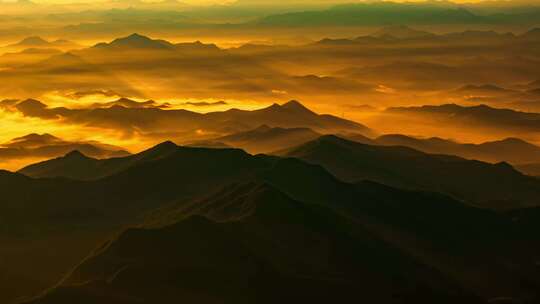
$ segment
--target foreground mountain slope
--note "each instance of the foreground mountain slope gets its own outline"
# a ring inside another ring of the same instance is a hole
[[[537,206],[540,195],[540,183],[536,179],[523,175],[506,163],[492,164],[468,160],[457,157],[441,155],[432,155],[404,147],[396,147],[372,146],[350,141],[334,136],[324,136],[318,139],[287,151],[285,155],[291,157],[296,157],[312,163],[321,165],[337,176],[347,181],[354,182],[365,180],[371,180],[394,186],[412,189],[418,189],[445,193],[457,198],[471,203],[493,208],[516,208],[520,206]]]
[[[539,284],[535,263],[538,259],[538,236],[522,223],[521,218],[527,218],[528,212],[512,217],[486,210],[470,207],[448,197],[437,194],[405,191],[369,182],[354,184],[341,182],[322,168],[294,158],[285,159],[263,155],[253,156],[236,149],[207,149],[178,147],[172,153],[154,160],[138,163],[118,173],[93,181],[74,181],[63,179],[35,179],[7,172],[0,173],[0,183],[6,199],[0,206],[0,238],[10,251],[0,251],[0,268],[19,275],[19,282],[7,277],[6,285],[24,287],[6,297],[33,295],[58,281],[97,245],[125,226],[146,223],[152,227],[173,226],[192,215],[202,215],[217,223],[240,222],[255,215],[260,198],[257,190],[243,190],[238,184],[264,184],[280,194],[262,202],[276,201],[277,217],[268,222],[273,232],[281,222],[287,223],[285,232],[265,237],[261,248],[275,247],[287,239],[287,258],[282,257],[281,251],[241,251],[242,256],[263,258],[264,265],[282,265],[281,272],[301,281],[297,284],[323,291],[335,290],[326,279],[316,284],[298,277],[297,261],[306,261],[315,254],[304,252],[321,241],[317,234],[295,233],[312,221],[311,210],[299,220],[285,221],[290,209],[280,206],[282,194],[289,200],[310,205],[307,209],[325,208],[324,215],[338,214],[340,219],[331,222],[350,223],[353,230],[333,234],[328,226],[313,228],[333,242],[328,248],[338,248],[338,257],[347,265],[331,265],[322,272],[326,278],[342,275],[350,282],[348,268],[357,269],[360,275],[353,280],[375,284],[359,290],[368,295],[371,289],[388,288],[388,273],[384,265],[403,265],[404,260],[411,260],[420,265],[418,269],[432,268],[436,275],[426,281],[442,282],[433,287],[434,294],[425,289],[426,273],[407,275],[405,281],[418,282],[421,294],[443,301],[458,290],[478,295],[483,299],[501,297],[532,298]],[[182,280],[182,272],[169,268],[163,272],[161,266],[146,271],[143,264],[187,266],[198,261],[199,255],[190,253],[188,262],[168,259],[167,251],[159,251],[165,256],[156,264],[150,257],[158,253],[142,250],[137,260],[144,261],[141,267],[128,268],[109,279],[121,285],[70,285],[57,291],[64,301],[66,292],[71,303],[97,302],[90,295],[101,295],[105,304],[114,296],[122,296],[123,281],[130,290],[136,283],[138,296],[171,296],[185,294],[186,290],[172,281],[168,285],[157,275],[165,273]],[[380,270],[362,272],[363,260],[348,259],[346,253],[368,240],[354,238],[355,233],[366,230],[371,233],[375,249],[389,243],[393,250],[373,252],[388,252],[380,262]],[[99,265],[83,273],[99,281],[99,273],[111,273]],[[189,232],[204,231],[216,225],[206,223],[201,226],[189,226]],[[238,239],[234,239],[233,247],[222,253],[229,261],[230,253],[238,253]],[[230,240],[232,236],[219,229],[219,233],[210,239]],[[261,277],[279,285],[284,275],[275,278],[272,273]],[[252,224],[243,227],[251,233],[266,236]],[[219,287],[199,286],[193,287],[208,288],[221,295]],[[393,283],[408,288],[401,278]],[[304,269],[311,269],[321,261],[316,260]],[[382,279],[373,280],[372,272],[379,273]],[[131,246],[151,248],[148,244],[137,245],[138,241]],[[456,282],[461,288],[451,288],[452,284],[443,282]],[[223,264],[219,257],[210,265]],[[219,252],[222,247],[204,247]],[[272,298],[271,293],[263,293],[263,298]],[[295,244],[309,244],[304,247],[290,247]],[[161,290],[159,286],[171,287],[175,289]],[[246,299],[232,294],[239,302]],[[292,294],[306,294],[295,289]],[[177,246],[184,244],[175,237]],[[122,279],[124,273],[128,275],[127,282]],[[58,298],[47,298],[57,304]],[[119,298],[111,303],[123,303]],[[129,249],[129,255],[138,253]]]
[[[154,229],[130,229],[80,264],[61,285],[42,298],[30,303],[67,303],[82,301],[109,303],[167,302],[181,300],[187,303],[294,303],[306,301],[314,303],[351,299],[361,290],[361,299],[383,303],[407,303],[420,300],[445,302],[482,303],[479,299],[467,293],[443,275],[395,249],[367,231],[329,209],[295,201],[274,188],[264,184],[251,183],[234,186],[194,205],[185,212],[185,218],[171,225]]]
[[[20,296],[34,294],[59,280],[62,275],[79,261],[99,242],[124,225],[135,223],[144,213],[176,200],[187,199],[206,193],[224,184],[248,178],[268,164],[264,159],[253,158],[243,151],[182,148],[176,147],[169,155],[139,162],[109,177],[89,182],[85,182],[62,179],[36,179],[8,172],[0,172],[0,186],[3,190],[3,199],[0,205],[0,238],[8,250],[0,252],[0,268],[19,275],[21,282],[14,281],[14,277],[6,278],[5,286],[17,286],[20,293],[12,287],[7,294],[0,294],[3,303]]]

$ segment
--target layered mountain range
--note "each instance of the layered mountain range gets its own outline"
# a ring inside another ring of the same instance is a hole
[[[406,303],[424,301],[478,303],[502,297],[534,302],[539,282],[535,272],[538,255],[535,204],[502,204],[496,200],[458,200],[437,193],[403,190],[360,179],[351,184],[338,179],[321,167],[298,159],[259,155],[252,156],[240,150],[178,147],[170,143],[165,143],[140,154],[121,159],[89,163],[91,167],[109,168],[88,182],[65,179],[35,179],[3,171],[0,178],[7,204],[2,204],[2,237],[12,250],[3,253],[3,270],[20,273],[20,279],[4,283],[13,299],[22,284],[27,295],[61,281],[57,286],[24,303],[69,303],[75,302],[125,303],[178,301],[216,303],[224,300],[246,303],[256,301],[274,303],[279,298],[289,303],[306,298],[318,303],[332,299],[346,299],[361,292],[364,298],[383,303]],[[344,163],[349,159],[351,172],[374,172],[372,164],[360,168],[358,151],[378,148],[331,137],[324,137],[290,152],[313,163],[306,151],[318,156],[333,153],[324,142],[355,151],[340,155]],[[475,171],[484,178],[510,176],[534,189],[533,181],[506,167],[443,158],[440,162],[466,175]],[[333,163],[320,163],[345,181],[349,179]],[[397,150],[409,159],[420,152]],[[65,158],[88,162],[87,158],[72,154]],[[98,241],[111,235],[111,240],[101,246]],[[43,254],[50,248],[62,254]],[[444,182],[443,175],[430,177]],[[124,230],[125,224],[138,226]],[[78,168],[72,162],[67,168]],[[427,160],[439,158],[426,155]]]

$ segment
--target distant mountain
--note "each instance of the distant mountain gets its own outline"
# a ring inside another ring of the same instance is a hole
[[[265,125],[282,128],[310,128],[316,132],[325,134],[329,133],[344,132],[367,134],[373,134],[372,130],[361,124],[331,115],[318,114],[308,109],[297,101],[293,101],[280,105],[276,104],[262,109],[250,111],[236,109],[220,112],[211,112],[204,114],[183,110],[172,110],[150,107],[129,108],[119,105],[106,108],[76,109],[70,109],[62,107],[56,108],[49,108],[44,104],[36,100],[25,100],[10,107],[27,116],[48,119],[62,118],[72,122],[89,124],[106,128],[113,128],[130,132],[134,130],[157,133],[177,128],[183,131],[183,140],[200,140],[197,135],[197,130],[203,130],[215,136],[230,134],[250,130]]]
[[[491,164],[468,160],[453,156],[427,154],[410,148],[395,146],[372,146],[350,141],[334,136],[325,136],[318,139],[291,149],[283,155],[294,157],[322,166],[343,180],[350,182],[359,182],[365,180],[370,180],[393,186],[411,189],[417,189],[444,193],[479,206],[484,206],[494,208],[504,208],[517,205],[524,206],[537,205],[536,201],[540,194],[540,181],[523,175],[506,163]]]
[[[214,139],[213,141],[224,143],[231,146],[243,149],[248,152],[256,154],[261,153],[269,153],[295,146],[302,143],[310,141],[319,137],[319,133],[315,132],[308,128],[272,128],[267,125],[263,125],[255,129],[249,131],[241,132]]]
[[[163,158],[175,152],[178,148],[173,142],[166,142],[152,148],[136,154],[125,157],[117,157],[105,159],[97,159],[89,157],[77,150],[69,153],[62,157],[57,158],[34,164],[21,169],[19,173],[36,178],[42,178],[63,177],[78,180],[94,180],[115,174],[135,165]]]
[[[189,106],[204,107],[217,106],[224,105],[228,105],[228,103],[224,101],[219,101],[215,102],[185,102],[184,104]]]
[[[372,134],[372,130],[358,123],[343,119],[332,115],[322,114],[318,114],[307,108],[299,102],[293,100],[282,105],[274,104],[271,106],[263,109],[251,111],[243,111],[235,109],[223,112],[213,112],[206,114],[207,119],[217,121],[236,121],[246,125],[250,125],[252,129],[264,125],[285,128],[309,128],[316,132],[325,133],[344,131]]]
[[[486,84],[484,85],[466,85],[457,89],[457,93],[458,92],[466,94],[499,94],[503,93],[510,94],[514,94],[518,92],[500,87],[495,85],[490,84]]]
[[[79,56],[71,52],[61,53],[63,54],[54,55],[42,61],[25,66],[20,68],[21,70],[32,71],[46,71],[51,74],[59,74],[64,73],[68,71],[76,71],[80,73],[86,73],[90,74],[99,75],[104,73],[102,69],[96,65],[88,62]]]
[[[38,36],[31,36],[24,39],[14,44],[9,45],[4,48],[11,49],[16,49],[20,50],[32,48],[37,48],[39,49],[46,48],[67,50],[79,48],[81,46],[71,41],[61,39],[57,40],[51,41],[46,40]]]
[[[298,10],[293,12],[277,13],[261,18],[257,24],[267,26],[369,26],[402,25],[448,25],[452,24],[459,25],[498,25],[519,24],[529,26],[537,26],[537,24],[531,21],[538,17],[539,13],[537,9],[516,10],[514,11],[507,9],[503,13],[482,11],[469,5],[462,5],[447,1],[429,1],[417,3],[411,2],[398,3],[394,2],[374,2],[342,4],[330,8],[315,10]],[[530,33],[529,37],[535,37],[534,33]]]
[[[186,53],[201,52],[216,52],[221,50],[214,44],[204,44],[199,41],[191,43],[182,43],[174,44],[164,40],[150,38],[146,36],[135,33],[126,37],[118,38],[109,43],[99,43],[89,50],[85,51],[82,53],[94,50],[106,51],[123,50],[131,51],[144,50],[148,51],[159,50],[177,51]]]
[[[40,37],[36,36],[31,36],[33,37],[28,37],[13,45],[11,46],[20,46],[29,47],[44,46],[48,46],[49,44],[49,42]]]
[[[428,153],[455,155],[466,158],[492,162],[501,162],[505,161],[514,164],[521,164],[533,162],[540,162],[540,147],[516,138],[509,138],[498,141],[488,142],[480,144],[464,144],[449,140],[438,138],[421,139],[403,135],[395,134],[381,136],[375,140],[375,143],[383,145],[404,146],[419,150]]]
[[[396,26],[388,26],[381,29],[371,35],[371,36],[375,37],[384,38],[409,39],[423,38],[430,37],[434,37],[435,35],[431,33],[424,31],[416,30],[404,25],[400,25]]]
[[[174,45],[164,40],[155,40],[145,36],[135,33],[131,35],[126,37],[116,39],[109,43],[100,43],[94,46],[94,48],[99,49],[153,49],[170,50],[174,49]]]
[[[128,98],[120,98],[111,102],[99,103],[95,103],[91,106],[94,108],[109,108],[114,106],[128,108],[167,108],[167,106],[162,104],[158,104],[158,103],[152,100],[143,101],[139,102]]]
[[[339,25],[343,26],[364,25],[413,24],[473,24],[486,22],[488,18],[476,15],[464,8],[455,7],[445,7],[427,4],[406,4],[386,2],[363,3],[338,5],[329,9],[316,11],[311,11],[293,12],[268,16],[261,19],[257,25],[274,26],[292,26]]]
[[[505,109],[493,108],[486,105],[470,106],[462,106],[454,104],[447,104],[438,106],[402,107],[389,108],[386,112],[397,114],[415,114],[442,120],[451,120],[454,124],[458,122],[464,125],[473,125],[508,130],[534,131],[535,132],[540,130],[540,114],[536,113],[522,112],[509,109]]]
[[[105,144],[95,141],[82,141],[78,142],[66,141],[49,134],[31,134],[17,138],[5,143],[0,144],[0,162],[12,160],[21,160],[26,158],[35,160],[38,159],[46,159],[63,155],[74,150],[78,150],[90,156],[98,158],[119,157],[129,155],[128,152],[119,147]]]

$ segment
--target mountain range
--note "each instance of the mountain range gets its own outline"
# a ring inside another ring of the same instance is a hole
[[[483,24],[533,24],[522,19],[539,15],[537,9],[523,13],[484,15],[477,14],[466,8],[451,4],[445,5],[430,2],[417,4],[413,3],[374,2],[369,3],[341,4],[325,10],[292,12],[273,15],[263,18],[255,23],[260,26],[378,26],[390,24],[394,25],[405,24],[415,25],[454,24],[468,24],[472,25]]]
[[[536,132],[540,129],[540,114],[536,113],[525,112],[507,109],[494,108],[486,105],[468,106],[463,106],[455,104],[446,104],[444,105],[434,106],[430,105],[415,107],[394,107],[387,109],[388,113],[402,114],[411,115],[412,114],[427,118],[436,119],[440,121],[453,121],[453,123],[459,122],[461,124],[468,126],[482,126],[495,129]]]
[[[322,133],[347,132],[354,132],[364,134],[373,134],[372,130],[361,124],[331,115],[323,114],[318,114],[310,110],[297,101],[291,101],[281,105],[275,104],[268,107],[252,111],[233,109],[221,112],[211,112],[203,114],[185,110],[163,109],[161,105],[154,106],[150,103],[127,102],[123,100],[122,104],[116,103],[109,107],[96,107],[77,109],[71,109],[63,107],[50,108],[45,104],[37,100],[30,99],[6,106],[26,116],[47,119],[62,119],[68,122],[84,124],[104,128],[112,128],[130,134],[134,131],[158,135],[165,132],[165,136],[187,140],[200,139],[198,134],[201,130],[214,136],[250,130],[263,125],[286,128],[309,128]],[[177,133],[169,132],[176,129],[183,131]]]
[[[410,148],[397,146],[374,146],[346,140],[339,137],[328,135],[280,153],[285,156],[299,158],[313,164],[321,165],[342,180],[355,183],[365,180],[370,180],[397,187],[443,193],[447,194],[457,199],[466,201],[479,206],[505,209],[510,206],[536,206],[535,202],[540,192],[540,184],[537,179],[523,175],[507,163],[490,164],[447,155],[427,154]],[[493,188],[494,183],[498,185],[497,189]]]
[[[501,140],[485,142],[480,144],[462,143],[452,140],[435,137],[429,138],[421,138],[399,134],[388,134],[370,138],[358,133],[339,133],[338,136],[348,140],[369,145],[386,146],[403,146],[427,153],[434,154],[454,155],[464,158],[478,160],[493,163],[507,162],[513,165],[520,165],[540,162],[540,147],[518,138],[506,138]],[[218,148],[233,147],[242,149],[253,154],[263,153],[268,154],[280,154],[289,149],[319,138],[321,134],[307,128],[273,128],[265,124],[252,130],[235,133],[221,137],[195,142],[186,142],[185,145]]]
[[[121,148],[111,145],[105,144],[95,141],[66,141],[49,134],[28,134],[28,135],[12,139],[11,141],[0,144],[0,162],[5,162],[15,160],[21,160],[26,158],[31,159],[47,159],[62,156],[74,150],[78,150],[87,155],[92,157],[101,158],[119,157],[129,155],[129,153]]]
[[[71,303],[75,302],[126,303],[174,301],[183,299],[189,303],[216,303],[224,300],[245,303],[256,301],[275,303],[276,285],[287,302],[309,298],[316,303],[358,295],[383,303],[412,303],[420,301],[447,303],[480,303],[502,297],[534,302],[540,281],[533,271],[540,250],[534,229],[537,225],[535,209],[521,209],[517,203],[512,210],[492,212],[498,205],[485,204],[486,210],[436,193],[400,190],[368,181],[351,184],[340,181],[321,167],[296,159],[260,155],[253,156],[236,149],[210,149],[179,147],[164,144],[149,151],[161,151],[162,146],[172,147],[152,160],[137,162],[106,177],[91,181],[75,181],[67,179],[35,179],[8,172],[0,172],[0,184],[5,191],[6,203],[0,206],[3,225],[0,234],[11,250],[1,252],[0,268],[19,273],[20,280],[2,282],[9,292],[3,295],[28,295],[60,282],[36,298],[21,301],[25,303]],[[494,166],[490,173],[505,171]],[[111,239],[97,247],[100,239]],[[137,227],[125,229],[125,225]]]
[[[497,141],[486,142],[479,144],[465,144],[439,138],[431,138],[423,139],[397,134],[382,135],[376,139],[376,143],[381,145],[402,146],[408,147],[428,153],[439,154],[457,155],[465,158],[474,159],[492,162],[508,162],[514,164],[520,164],[540,162],[540,147],[517,138],[508,138]]]

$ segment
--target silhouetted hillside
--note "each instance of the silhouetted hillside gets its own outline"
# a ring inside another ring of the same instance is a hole
[[[416,300],[471,303],[481,303],[441,273],[416,262],[413,258],[394,249],[369,231],[355,225],[349,220],[328,209],[298,202],[267,185],[250,184],[233,187],[193,206],[192,215],[186,214],[186,218],[170,226],[156,229],[130,229],[80,264],[63,283],[43,298],[31,303],[66,303],[79,300],[106,303],[164,302],[181,300],[187,303],[277,303],[295,303],[299,302],[322,303],[352,299],[362,290],[362,299],[384,303],[408,303]]]
[[[166,157],[175,152],[178,148],[173,142],[165,142],[143,152],[125,157],[121,157],[105,159],[97,159],[89,157],[77,150],[71,152],[62,157],[57,158],[34,164],[21,169],[19,172],[31,177],[40,178],[63,177],[78,180],[94,180],[120,172],[134,165]]]
[[[537,255],[537,235],[528,231],[505,215],[472,207],[438,194],[404,191],[369,182],[354,184],[343,183],[319,166],[308,164],[300,160],[263,156],[252,156],[240,150],[175,147],[175,151],[151,161],[139,162],[118,173],[95,181],[77,182],[64,179],[33,179],[18,174],[0,172],[0,182],[6,202],[0,206],[3,226],[0,233],[5,243],[18,250],[0,253],[0,268],[18,272],[22,278],[38,272],[37,283],[30,284],[28,279],[9,283],[26,287],[26,295],[50,286],[86,255],[92,247],[125,225],[147,222],[153,226],[174,225],[157,231],[132,230],[84,261],[79,268],[41,303],[83,302],[87,299],[104,303],[132,303],[133,298],[124,298],[126,290],[140,299],[179,299],[200,303],[203,294],[211,294],[210,304],[221,298],[249,302],[255,296],[245,290],[245,268],[255,275],[257,293],[263,299],[274,299],[267,286],[282,286],[293,296],[323,299],[356,291],[385,303],[395,302],[385,297],[389,287],[404,304],[423,300],[453,303],[461,295],[457,301],[466,302],[471,293],[486,299],[504,296],[524,298],[533,296],[540,280],[529,272]],[[214,280],[204,275],[195,278],[190,274],[205,273],[202,268],[219,276]],[[71,285],[87,279],[97,279],[82,285]],[[185,284],[185,274],[189,274],[193,285]],[[171,235],[161,236],[162,231],[176,231]],[[337,154],[340,158],[350,160],[348,154]],[[125,257],[136,263],[125,266]],[[453,262],[455,256],[460,256],[460,263]],[[201,219],[192,215],[201,215],[211,220]],[[203,237],[183,238],[187,234]],[[224,285],[223,275],[231,285]],[[256,268],[250,261],[259,261]],[[511,261],[512,267],[501,261]],[[411,155],[422,154],[412,150]],[[526,280],[526,285],[516,284]]]
[[[321,165],[340,178],[350,182],[358,182],[364,180],[371,180],[394,186],[445,193],[462,200],[492,208],[513,208],[517,206],[537,205],[537,198],[540,193],[540,183],[535,179],[523,175],[506,163],[492,164],[468,160],[452,156],[427,154],[405,147],[394,147],[372,146],[350,141],[333,136],[326,136],[292,149],[284,154],[288,156],[300,158],[309,162]]]
[[[455,155],[466,158],[492,162],[509,162],[513,164],[522,164],[540,161],[540,147],[516,138],[509,138],[498,141],[488,142],[480,144],[465,144],[439,138],[435,138],[421,139],[403,135],[395,134],[381,136],[376,139],[376,143],[382,145],[404,146],[419,150],[427,153]]]

